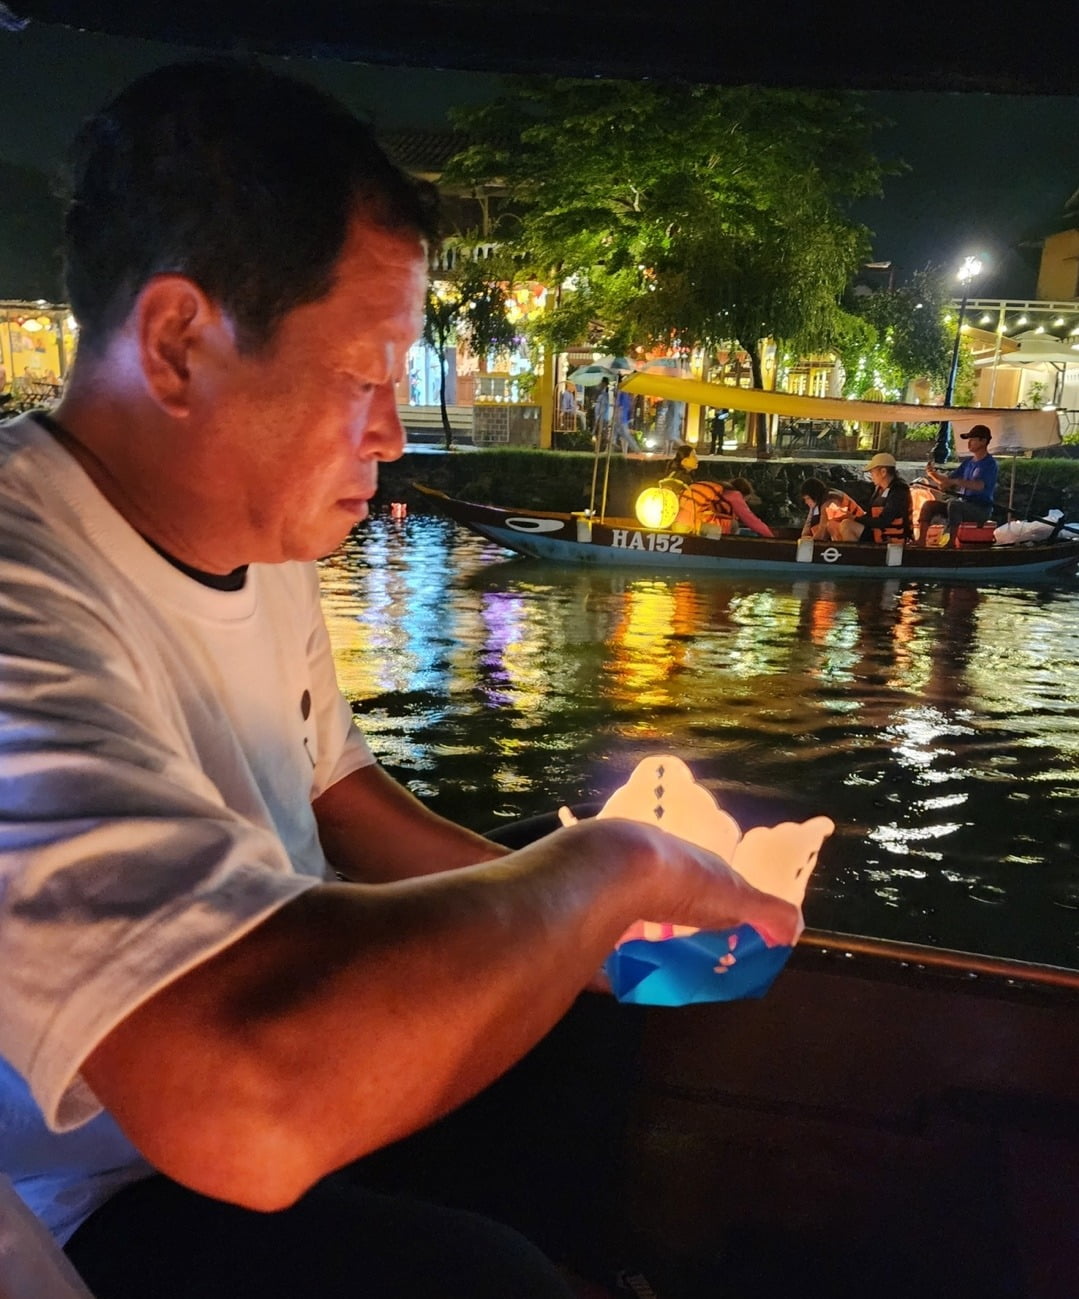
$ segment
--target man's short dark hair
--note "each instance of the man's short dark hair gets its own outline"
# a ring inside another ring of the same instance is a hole
[[[360,213],[379,226],[437,240],[437,215],[433,187],[416,184],[394,166],[376,144],[371,130],[338,102],[312,86],[252,64],[215,60],[163,66],[131,84],[82,128],[72,151],[70,201],[64,225],[67,294],[80,329],[80,347],[98,351],[128,316],[140,291],[153,275],[170,272],[187,275],[234,318],[241,348],[252,351],[269,341],[284,314],[328,293],[351,220]]]

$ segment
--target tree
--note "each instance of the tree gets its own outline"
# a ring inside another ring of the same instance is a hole
[[[847,351],[841,351],[848,374],[847,392],[857,396],[866,387],[885,387],[899,396],[909,383],[923,377],[942,390],[947,382],[956,325],[948,321],[954,310],[945,276],[933,267],[915,273],[906,284],[894,289],[872,293],[853,301],[853,311],[876,330],[877,339],[869,351],[857,352],[857,343]],[[967,351],[966,384],[968,388],[973,374]],[[871,378],[874,371],[887,381],[882,383]]]
[[[516,81],[493,103],[457,112],[456,121],[473,142],[448,165],[446,179],[471,187],[496,185],[507,195],[494,230],[538,279],[569,286],[543,324],[548,340],[563,345],[584,340],[620,352],[633,343],[679,342],[688,347],[735,341],[749,354],[755,385],[763,386],[762,345],[768,337],[805,349],[826,349],[842,331],[846,314],[839,302],[850,275],[867,253],[868,233],[845,214],[849,201],[878,191],[883,170],[868,148],[873,124],[853,96],[784,90],[570,80]]]
[[[425,301],[424,339],[437,353],[440,369],[440,408],[446,450],[452,447],[452,434],[447,405],[447,348],[456,340],[465,340],[473,352],[485,355],[489,352],[506,350],[516,342],[516,329],[506,315],[507,282],[499,277],[506,269],[505,260],[476,260],[467,254],[469,239],[449,243],[442,253],[449,253],[448,265],[433,270]]]

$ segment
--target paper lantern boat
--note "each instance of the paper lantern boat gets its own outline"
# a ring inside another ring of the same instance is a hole
[[[836,829],[831,819],[820,815],[802,823],[784,822],[772,827],[755,827],[744,834],[738,824],[693,777],[685,762],[668,754],[642,760],[624,786],[614,792],[596,816],[631,819],[651,824],[716,853],[753,886],[800,907],[823,841]],[[770,944],[750,925],[715,931],[641,920],[627,929],[604,966],[616,997],[623,1002],[669,1006],[763,996],[784,966],[793,947]],[[574,818],[565,808],[559,814],[565,824]]]

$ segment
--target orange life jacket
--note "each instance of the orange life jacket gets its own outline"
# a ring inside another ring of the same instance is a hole
[[[910,539],[912,535],[911,521],[909,515],[892,520],[887,526],[883,528],[876,524],[870,523],[873,541],[878,544],[896,541],[902,542]],[[884,514],[884,500],[878,501],[875,496],[870,503],[869,516],[871,520],[879,520]]]
[[[851,497],[839,489],[831,489],[822,504],[822,512],[825,518],[832,521],[841,516],[848,516],[856,519],[865,514],[865,510]]]
[[[679,499],[679,511],[673,526],[674,531],[698,532],[703,524],[716,524],[728,531],[733,530],[734,517],[730,504],[723,499],[724,489],[723,484],[713,481],[692,482],[686,486]]]

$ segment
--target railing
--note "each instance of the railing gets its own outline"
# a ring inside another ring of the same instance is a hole
[[[834,421],[818,421],[806,419],[785,418],[778,421],[775,441],[776,451],[789,451],[802,450],[811,452],[821,450],[833,450],[838,448],[839,439],[846,436],[846,432],[841,423]]]
[[[1057,412],[1059,420],[1061,437],[1066,437],[1070,434],[1079,433],[1079,409],[1058,408]]]

